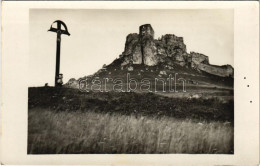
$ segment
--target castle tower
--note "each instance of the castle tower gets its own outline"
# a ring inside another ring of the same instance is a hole
[[[141,38],[148,37],[152,37],[153,40],[154,38],[154,31],[151,25],[149,24],[143,24],[145,25],[141,25],[139,28],[139,34]]]

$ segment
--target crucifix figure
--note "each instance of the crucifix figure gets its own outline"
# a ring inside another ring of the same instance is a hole
[[[53,22],[49,30],[47,30],[53,32],[57,33],[57,37],[56,54],[56,63],[55,80],[55,87],[61,87],[63,82],[62,81],[63,75],[59,73],[60,67],[60,50],[61,36],[62,34],[70,36],[70,33],[68,32],[66,24],[63,21],[57,20]],[[57,28],[54,28],[53,25],[55,23],[57,23]],[[62,25],[65,28],[63,29],[62,30]]]

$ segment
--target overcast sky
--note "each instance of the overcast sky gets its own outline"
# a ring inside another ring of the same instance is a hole
[[[155,31],[155,39],[165,34],[175,34],[176,36],[183,37],[188,52],[193,51],[207,55],[211,64],[220,65],[230,64],[234,67],[233,42],[234,35],[233,28],[233,10],[229,9],[213,10],[72,10],[34,9],[30,11],[30,63],[29,67],[30,77],[29,86],[43,86],[45,82],[54,85],[55,66],[56,54],[56,34],[52,32],[47,32],[54,20],[61,20],[66,23],[71,36],[62,35],[61,44],[61,60],[60,71],[64,76],[64,84],[71,78],[78,78],[94,73],[105,64],[109,64],[124,51],[126,36],[130,33],[138,33],[139,25],[150,23]]]

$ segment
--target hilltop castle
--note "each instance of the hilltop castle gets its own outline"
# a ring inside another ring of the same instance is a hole
[[[167,34],[158,39],[154,39],[154,30],[150,24],[146,24],[139,27],[139,34],[135,33],[129,34],[126,39],[125,47],[124,52],[119,56],[122,60],[121,67],[130,64],[143,64],[149,66],[154,66],[162,62],[166,62],[170,64],[173,63],[181,65],[181,66],[191,68],[199,71],[203,71],[211,74],[223,77],[233,77],[234,73],[234,69],[231,65],[227,65],[219,66],[210,64],[208,56],[198,53],[193,52],[187,53],[186,49],[186,45],[185,45],[182,37],[178,37],[173,34]]]

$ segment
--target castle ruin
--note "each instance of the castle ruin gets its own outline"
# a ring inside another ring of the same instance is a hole
[[[223,77],[233,77],[234,73],[234,69],[231,65],[227,65],[219,66],[210,64],[208,56],[198,53],[193,52],[187,53],[186,49],[186,45],[185,45],[182,37],[178,37],[173,34],[167,34],[158,39],[154,39],[154,30],[150,24],[144,24],[139,27],[139,34],[135,33],[129,34],[126,39],[125,47],[124,51],[120,57],[123,59],[123,63],[120,65],[123,66],[130,64],[128,63],[135,64],[141,64],[149,66],[153,66],[157,65],[162,62],[166,62],[170,61],[176,64],[180,65],[184,67],[188,67],[199,71],[203,71],[211,74]]]

